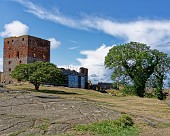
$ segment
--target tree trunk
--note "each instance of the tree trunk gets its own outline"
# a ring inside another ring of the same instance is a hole
[[[144,97],[145,89],[145,85],[136,85],[134,86],[136,91],[136,92],[139,97]]]
[[[39,90],[39,86],[41,85],[35,84],[34,84],[36,92],[37,91]]]
[[[163,81],[164,77],[163,79],[164,76],[160,74],[161,75],[157,76],[157,82],[156,95],[159,100],[163,100],[164,99],[164,95],[162,91],[163,85]]]
[[[163,100],[164,98],[164,96],[161,88],[159,87],[157,87],[156,90],[156,96],[159,100]]]
[[[145,89],[145,85],[146,81],[145,80],[141,80],[141,78],[137,77],[134,81],[134,88],[136,92],[136,94],[140,97],[144,97]]]

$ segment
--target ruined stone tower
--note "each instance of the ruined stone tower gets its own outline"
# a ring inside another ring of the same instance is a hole
[[[4,53],[3,72],[3,82],[5,83],[9,83],[13,82],[13,80],[10,76],[11,71],[13,71],[16,65],[21,64],[26,64],[31,63],[36,61],[40,61],[49,62],[50,60],[50,41],[35,37],[27,35],[22,35],[24,36],[5,38],[4,41]]]

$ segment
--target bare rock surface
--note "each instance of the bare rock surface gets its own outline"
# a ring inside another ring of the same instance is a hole
[[[77,124],[81,124],[100,121],[100,120],[111,119],[115,119],[119,117],[120,113],[100,106],[94,103],[75,100],[64,99],[52,94],[35,93],[31,93],[23,91],[11,91],[0,88],[0,135],[5,136],[5,135],[14,134],[14,133],[20,136],[25,136],[33,134],[42,134],[49,135],[62,134],[68,131],[73,125]]]

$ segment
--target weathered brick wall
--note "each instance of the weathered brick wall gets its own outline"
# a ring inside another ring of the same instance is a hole
[[[29,40],[28,42],[29,46],[28,51],[29,63],[32,62],[37,61],[41,61],[50,62],[50,42],[46,40],[40,38],[29,36]]]
[[[0,83],[2,83],[3,79],[3,72],[0,72]]]
[[[27,35],[23,35],[25,36],[14,37],[6,38],[4,40],[4,54],[3,75],[3,79],[5,83],[9,83],[13,81],[13,80],[10,76],[11,71],[14,70],[15,66],[19,64],[24,64],[31,63],[37,61],[42,61],[49,62],[50,60],[50,42],[46,40],[39,38]]]
[[[11,71],[15,68],[15,66],[22,63],[25,64],[27,63],[28,49],[28,36],[22,36],[18,37],[14,37],[6,38],[4,40],[4,54],[3,71],[3,79],[5,83],[7,83],[12,82],[12,78],[10,76]]]

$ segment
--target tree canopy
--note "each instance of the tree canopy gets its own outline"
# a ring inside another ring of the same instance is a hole
[[[34,85],[35,86],[35,90],[38,90],[40,85],[40,84],[44,83],[55,84],[59,84],[63,81],[63,77],[60,70],[53,64],[48,62],[36,62],[28,64],[23,64],[17,65],[13,71],[11,73],[12,78],[14,78],[21,81],[28,81]]]
[[[138,96],[143,97],[145,92],[145,86],[147,81],[153,73],[155,76],[160,74],[164,76],[165,78],[165,73],[169,70],[170,66],[170,59],[167,55],[167,54],[160,52],[157,50],[153,50],[148,46],[146,44],[134,42],[130,42],[125,44],[112,47],[109,51],[109,52],[105,58],[105,66],[109,68],[114,70],[111,77],[114,80],[118,79],[120,80],[129,79],[133,82],[134,86],[134,88]],[[164,82],[160,83],[163,84],[163,83]]]

